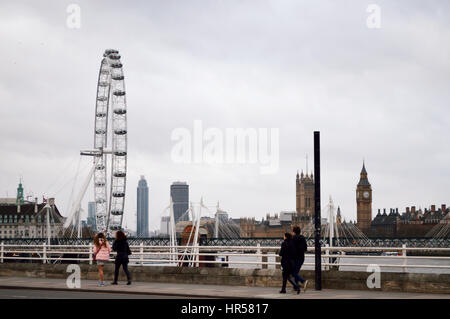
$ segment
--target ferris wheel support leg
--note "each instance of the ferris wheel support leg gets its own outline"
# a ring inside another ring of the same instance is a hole
[[[81,202],[84,197],[85,194],[93,175],[95,170],[96,161],[94,161],[94,163],[90,171],[76,200],[73,205],[72,209],[68,217],[64,226],[64,227],[68,227],[72,221],[76,213],[80,210],[81,206]]]
[[[177,252],[177,248],[175,247],[177,243],[176,242],[176,230],[174,216],[173,204],[173,200],[171,196],[170,199],[170,245],[172,247],[171,251],[173,254]],[[179,256],[175,255],[171,255],[171,260],[177,260]]]

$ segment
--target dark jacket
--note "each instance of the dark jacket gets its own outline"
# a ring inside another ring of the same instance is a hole
[[[295,260],[297,260],[304,261],[305,255],[305,253],[307,249],[307,243],[305,237],[301,235],[295,235],[292,240],[295,248]]]
[[[127,261],[128,261],[128,255],[131,255],[131,251],[129,247],[128,243],[126,239],[122,240],[115,240],[112,247],[113,251],[117,252],[116,260]]]
[[[279,254],[281,257],[281,265],[284,271],[292,272],[294,269],[295,264],[294,262],[296,254],[293,240],[284,240],[281,246],[281,248]]]

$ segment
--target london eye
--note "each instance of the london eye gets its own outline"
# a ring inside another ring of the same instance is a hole
[[[119,51],[112,49],[106,49],[101,62],[98,78],[95,111],[94,141],[93,150],[81,151],[81,155],[94,156],[93,166],[74,206],[72,216],[79,216],[80,204],[92,177],[94,182],[94,192],[96,227],[99,232],[111,233],[122,228],[125,201],[127,166],[127,111],[123,68]]]

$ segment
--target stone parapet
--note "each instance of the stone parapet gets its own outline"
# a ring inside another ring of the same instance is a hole
[[[281,269],[250,269],[228,268],[202,268],[155,266],[129,266],[133,281],[146,282],[178,283],[189,284],[204,284],[234,286],[275,287],[281,286]],[[361,272],[328,270],[322,272],[322,289],[362,290],[384,291],[395,292],[434,293],[450,293],[450,274],[428,274],[381,272],[381,288],[368,289],[366,281],[371,273]],[[68,264],[51,265],[47,264],[13,263],[2,263],[0,267],[0,276],[12,277],[55,278],[65,279],[70,274],[66,272]],[[97,265],[80,264],[81,279],[98,280]],[[309,281],[309,289],[314,289],[314,271],[301,271],[301,275]],[[111,263],[104,266],[105,280],[113,280],[114,265]],[[126,281],[122,270],[121,271],[119,280]]]

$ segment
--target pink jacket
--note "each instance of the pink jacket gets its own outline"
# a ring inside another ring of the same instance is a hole
[[[104,240],[100,239],[101,248],[99,250],[94,244],[94,247],[93,252],[95,256],[95,260],[109,260],[109,258],[111,250],[110,246],[107,241],[106,243],[106,247],[102,245],[103,241]]]

